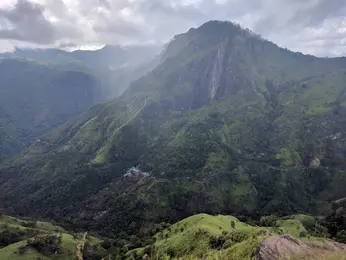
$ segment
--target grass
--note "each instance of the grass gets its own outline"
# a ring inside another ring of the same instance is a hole
[[[76,247],[77,245],[80,241],[74,239],[73,236],[72,236],[68,234],[62,234],[62,246],[61,244],[62,250],[62,257],[59,257],[59,260],[66,259],[74,259],[76,256]]]
[[[87,235],[87,241],[92,245],[97,245],[102,243],[102,240],[96,237],[89,235]]]
[[[0,216],[0,231],[8,230],[13,232],[18,231],[26,231],[35,230],[35,233],[29,237],[26,235],[18,239],[22,239],[22,240],[12,244],[0,249],[0,259],[29,260],[35,260],[39,259],[44,260],[52,259],[51,260],[76,260],[76,246],[81,242],[82,236],[77,238],[66,232],[64,229],[49,222],[37,221],[31,221],[23,220],[8,216]],[[32,248],[27,248],[20,255],[20,248],[27,246],[27,240],[36,234],[52,234],[61,235],[60,254],[55,254],[43,255],[34,249]],[[95,246],[99,245],[103,241],[93,236],[88,236],[87,241],[91,244]],[[25,232],[25,234],[30,234],[30,232]]]
[[[37,221],[35,227],[35,228],[48,231],[55,232],[66,232],[63,228],[55,225],[49,222],[45,222]]]
[[[236,244],[228,249],[224,250],[226,251],[222,253],[222,259],[239,260],[237,259],[249,260],[253,259],[253,255],[260,243],[267,237],[268,237],[269,233],[266,233],[258,231],[257,232],[253,232],[251,236],[250,236],[245,240],[241,242]]]
[[[45,256],[41,254],[35,250],[30,248],[28,249],[22,254],[19,253],[20,247],[25,246],[27,242],[24,240],[17,243],[12,244],[4,248],[0,249],[0,259],[27,260],[32,260],[30,259],[37,260],[37,259],[46,260],[50,259],[57,260],[72,260],[76,259],[76,245],[80,242],[76,240],[69,234],[62,234],[62,242],[61,247],[62,251],[61,254],[55,255]]]
[[[19,254],[19,248],[26,245],[26,241],[20,241],[20,242],[13,244],[10,245],[4,248],[0,249],[0,259],[9,260],[35,260],[39,259],[44,260],[48,260],[51,258],[46,257],[39,253],[35,250],[31,249],[27,250],[24,254]]]
[[[299,238],[302,232],[308,233],[307,232],[307,230],[306,230],[301,222],[297,220],[293,219],[289,219],[287,220],[278,220],[276,223],[279,228],[282,232],[284,234],[290,234],[295,237]]]
[[[171,255],[177,258],[173,259],[200,259],[201,257],[204,259],[250,259],[250,258],[259,244],[268,234],[263,227],[254,227],[240,221],[236,218],[232,216],[226,216],[220,215],[216,216],[212,216],[205,214],[199,214],[183,220],[173,225],[169,228],[155,235],[156,241],[153,246],[155,252],[154,253],[153,259],[164,259],[167,255]],[[220,250],[212,245],[212,241],[222,236],[225,236],[228,241],[225,245],[227,244],[227,250]],[[131,259],[131,255],[139,255],[143,254],[143,247],[129,252],[127,256]],[[239,258],[240,256],[246,258]]]
[[[314,218],[306,215],[295,215],[281,219],[276,222],[277,227],[264,227],[252,226],[242,222],[232,216],[226,216],[220,215],[216,216],[212,216],[205,214],[198,214],[185,219],[154,235],[155,243],[150,246],[151,250],[151,254],[148,259],[191,259],[189,260],[199,259],[220,260],[218,259],[239,260],[251,260],[260,243],[267,237],[283,234],[289,234],[300,239],[314,247],[320,247],[322,250],[325,245],[325,239],[308,236],[301,237],[302,234],[309,234],[301,222],[309,223],[315,220]],[[126,259],[140,259],[147,253],[146,248],[143,247],[127,252]],[[322,260],[323,259],[331,260],[342,259],[343,255],[335,253],[325,254],[312,259]]]

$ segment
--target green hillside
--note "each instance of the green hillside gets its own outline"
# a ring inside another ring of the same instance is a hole
[[[261,216],[275,214],[282,216],[300,213],[321,215],[330,213],[329,202],[345,196],[346,175],[345,170],[345,100],[346,58],[322,59],[283,49],[249,31],[227,22],[211,21],[174,38],[162,54],[162,63],[151,72],[133,83],[122,96],[115,100],[97,105],[43,137],[21,155],[0,168],[0,206],[10,213],[54,219],[71,226],[97,231],[101,234],[135,240],[131,236],[146,237],[155,224],[162,222],[174,222],[197,213],[228,214],[259,220]],[[289,228],[292,223],[283,222]]]
[[[100,259],[105,256],[107,256],[107,250],[101,247],[102,240],[96,238],[87,234],[69,233],[65,230],[48,222],[22,220],[7,216],[0,216],[0,259],[12,259],[16,260],[25,259],[35,260],[39,259],[48,260],[72,260],[79,259],[78,255],[82,256],[85,260],[90,259]]]
[[[188,217],[174,224],[162,223],[157,225],[150,231],[151,237],[139,243],[139,237],[133,236],[131,241],[122,239],[120,232],[116,239],[104,238],[100,239],[91,235],[87,232],[70,232],[49,222],[24,220],[4,215],[0,216],[0,259],[25,259],[64,260],[128,259],[158,259],[209,259],[213,260],[220,259],[263,259],[267,260],[276,259],[315,259],[320,260],[325,259],[332,260],[337,259],[341,260],[346,258],[346,244],[339,244],[328,238],[329,234],[325,231],[316,234],[316,228],[311,230],[311,224],[317,226],[324,221],[315,217],[304,215],[296,215],[280,218],[273,216],[263,216],[257,225],[243,222],[232,216],[199,214]],[[277,241],[274,248],[271,241]]]
[[[308,233],[300,221],[291,219],[282,220],[278,220],[273,227],[254,226],[240,221],[236,218],[222,215],[212,216],[205,214],[198,214],[183,220],[156,234],[154,243],[145,247],[132,250],[126,254],[126,259],[216,259],[250,259],[274,259],[275,252],[271,252],[268,258],[260,258],[259,251],[260,246],[266,238],[275,237],[283,234],[290,235],[294,243],[300,243],[310,249],[315,255],[301,254],[305,249],[297,247],[295,254],[284,255],[284,246],[280,244],[276,245],[276,250],[280,253],[281,259],[345,259],[346,255],[346,246],[344,252],[329,248],[330,241],[326,239],[312,236]],[[285,241],[282,239],[281,243]]]

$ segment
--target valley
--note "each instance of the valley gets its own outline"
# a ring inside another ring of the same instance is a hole
[[[20,60],[5,56],[0,65],[1,94],[0,99],[0,137],[1,144],[0,185],[0,208],[6,215],[52,220],[68,230],[78,231],[77,239],[63,231],[41,238],[61,254],[56,256],[29,246],[37,241],[23,233],[21,240],[10,243],[0,250],[0,255],[22,258],[19,251],[44,259],[100,259],[108,254],[115,259],[259,259],[272,260],[282,257],[289,259],[342,259],[345,254],[345,218],[346,176],[344,156],[346,152],[346,96],[346,58],[320,58],[284,49],[252,32],[230,22],[211,21],[176,36],[167,44],[159,56],[151,55],[147,65],[136,67],[137,74],[130,70],[128,81],[117,81],[100,73],[99,62],[105,60],[104,67],[112,66],[106,58],[110,50],[107,46],[96,53],[61,53],[59,61],[52,51],[23,53],[19,51],[13,53],[27,60]],[[104,94],[108,79],[114,85],[119,84],[119,95],[108,100]],[[10,66],[21,69],[20,77],[16,77]],[[124,64],[125,59],[136,60],[125,55],[116,65]],[[83,255],[91,244],[91,257]],[[61,69],[67,65],[73,66],[72,70]],[[69,241],[65,248],[64,237]],[[45,231],[38,230],[38,237]],[[13,220],[22,225],[21,220]]]

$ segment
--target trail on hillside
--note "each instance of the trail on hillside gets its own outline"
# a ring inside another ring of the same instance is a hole
[[[86,239],[87,233],[86,231],[83,236],[82,240],[78,245],[77,243],[76,249],[77,259],[79,260],[83,260],[83,253]]]

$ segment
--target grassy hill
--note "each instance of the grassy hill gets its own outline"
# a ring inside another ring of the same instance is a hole
[[[28,259],[63,260],[82,259],[86,260],[107,259],[192,259],[230,259],[245,260],[260,259],[267,260],[284,259],[316,259],[341,260],[346,258],[346,245],[337,243],[327,238],[329,234],[325,231],[316,234],[316,227],[321,223],[319,218],[305,215],[296,215],[280,218],[273,216],[263,216],[258,225],[246,223],[233,216],[219,215],[198,214],[189,217],[171,225],[167,223],[158,224],[151,230],[152,238],[148,239],[146,243],[138,243],[140,237],[134,237],[134,243],[121,239],[121,233],[116,240],[123,242],[119,243],[107,238],[100,239],[85,232],[77,233],[67,231],[63,228],[48,222],[25,220],[4,215],[0,216],[0,259]],[[274,248],[272,242],[276,242],[276,246]],[[135,244],[142,246],[136,248]]]
[[[68,233],[67,231],[60,227],[48,222],[21,220],[16,218],[2,215],[4,216],[0,216],[0,259],[26,259],[31,259],[35,260],[40,259],[65,260],[80,259],[76,257],[80,255],[86,259],[93,259],[99,257],[107,256],[107,251],[101,247],[102,240],[86,234],[78,233]],[[93,249],[89,253],[85,251]]]
[[[282,234],[291,235],[292,239],[298,239],[294,242],[305,246],[309,245],[311,251],[315,251],[316,255],[301,255],[298,246],[292,255],[284,255],[284,246],[278,244],[276,249],[282,257],[281,259],[346,259],[346,251],[329,249],[329,245],[330,241],[325,238],[311,237],[300,221],[292,219],[278,220],[273,227],[253,226],[240,221],[236,217],[222,215],[212,216],[205,214],[198,214],[183,220],[156,234],[155,235],[155,243],[146,247],[133,250],[127,253],[127,259],[140,259],[144,256],[148,259],[235,259],[243,260],[260,259],[258,253],[261,244],[267,238],[277,237]],[[277,259],[270,256],[265,260]],[[320,250],[322,247],[326,251]]]

